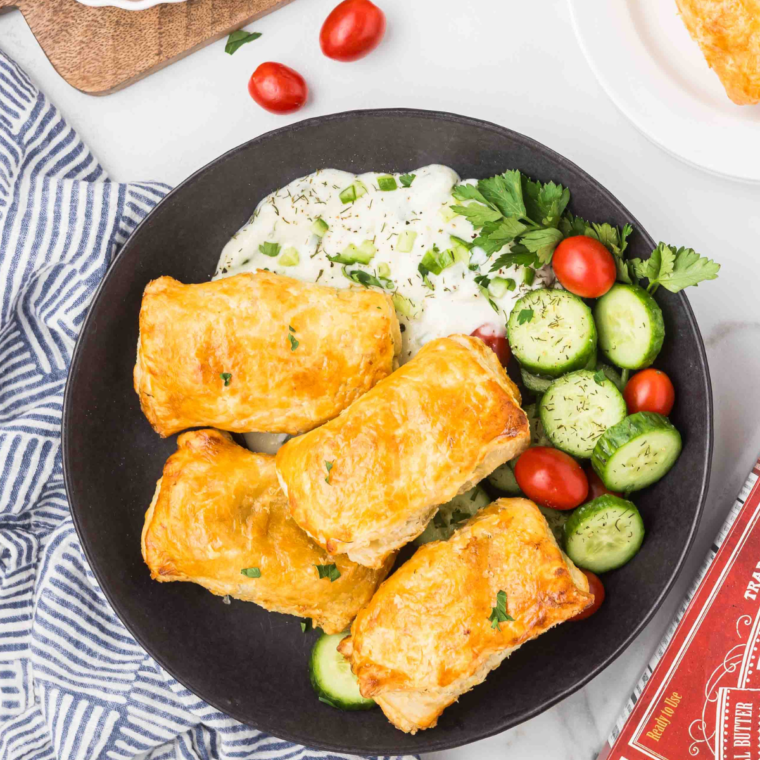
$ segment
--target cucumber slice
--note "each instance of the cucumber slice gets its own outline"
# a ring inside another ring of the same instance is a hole
[[[571,512],[553,509],[545,507],[539,505],[538,508],[545,518],[560,548],[564,549],[565,539],[565,527]]]
[[[432,541],[445,541],[472,516],[481,509],[491,503],[491,499],[484,489],[478,485],[466,492],[458,495],[449,502],[439,507],[438,511],[430,521],[423,532],[414,540],[414,544],[419,546]]]
[[[352,673],[349,662],[337,650],[337,646],[346,635],[346,633],[328,635],[324,634],[317,640],[312,650],[309,667],[311,683],[321,701],[339,709],[348,710],[366,710],[375,706],[374,700],[362,697],[359,689],[357,677]]]
[[[621,422],[607,429],[598,441],[592,455],[592,466],[608,489],[615,491],[629,492],[639,490],[661,479],[672,467],[680,454],[682,447],[681,435],[665,416],[649,412],[640,412],[627,417]]]
[[[640,286],[617,283],[597,301],[594,312],[599,336],[599,347],[606,358],[616,366],[626,369],[638,369],[647,367],[652,364],[661,349],[665,333],[662,311],[651,295]]]
[[[643,541],[645,532],[642,518],[637,508],[632,502],[613,495],[605,494],[575,510],[565,526],[565,551],[576,565],[596,573],[601,573],[618,568],[627,563],[638,552]]]
[[[555,380],[541,399],[539,406],[540,418],[546,433],[553,445],[574,456],[582,458],[590,458],[598,439],[610,427],[624,420],[627,414],[626,403],[621,393],[606,376],[600,384],[597,380],[595,373],[589,370],[579,370]]]
[[[566,291],[553,289],[538,289],[528,293],[517,301],[508,319],[508,340],[513,353],[523,367],[531,373],[550,378],[585,367],[596,349],[597,333],[591,310],[580,298]],[[526,312],[531,314],[530,319],[525,319]]]
[[[518,484],[512,468],[509,463],[505,463],[492,472],[487,478],[488,482],[503,493],[512,496],[516,496],[520,494],[521,490]]]
[[[521,375],[523,383],[528,390],[538,394],[543,394],[548,389],[552,382],[552,379],[544,378],[529,372],[523,368],[521,368]]]
[[[619,372],[614,368],[607,364],[600,362],[598,362],[596,366],[596,371],[601,370],[605,375],[618,389],[621,393],[624,391],[625,385]]]

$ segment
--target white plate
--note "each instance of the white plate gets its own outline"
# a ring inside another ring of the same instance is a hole
[[[678,14],[675,0],[569,0],[574,27],[582,49],[599,82],[616,105],[646,137],[676,157],[713,173],[750,182],[760,182],[760,106],[737,106],[729,100],[716,74],[710,70],[697,44],[691,38]]]
[[[94,7],[116,7],[127,10],[134,11],[144,10],[151,7],[162,4],[181,2],[185,2],[187,0],[77,0],[82,4]]]

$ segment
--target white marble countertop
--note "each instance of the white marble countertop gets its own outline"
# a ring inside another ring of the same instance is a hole
[[[677,585],[661,611],[624,655],[581,691],[535,719],[489,740],[437,755],[439,760],[488,760],[509,754],[510,760],[592,760],[596,756],[760,450],[760,403],[754,395],[760,370],[760,187],[716,178],[679,162],[648,142],[620,114],[599,87],[577,46],[564,0],[527,3],[448,0],[378,0],[389,18],[387,41],[370,57],[354,64],[339,64],[322,57],[317,44],[318,27],[337,0],[299,0],[249,27],[265,34],[230,58],[217,43],[118,93],[101,99],[83,95],[61,81],[41,51],[18,12],[0,16],[0,47],[22,65],[79,131],[114,179],[177,182],[221,153],[268,130],[305,118],[350,109],[399,106],[452,111],[492,121],[534,137],[574,161],[608,187],[657,239],[689,245],[722,263],[720,278],[688,293],[707,346],[713,382],[716,423],[715,451],[709,500],[696,543]],[[276,117],[261,110],[247,95],[246,82],[255,67],[264,60],[277,60],[300,69],[311,85],[312,97],[306,108],[291,117]]]

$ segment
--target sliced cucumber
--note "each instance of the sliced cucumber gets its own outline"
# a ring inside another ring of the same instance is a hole
[[[565,551],[576,565],[596,573],[606,572],[620,567],[628,562],[638,552],[643,541],[645,532],[642,518],[637,508],[632,502],[613,495],[605,494],[575,510],[565,526]]]
[[[629,416],[615,426],[610,427],[598,441],[592,455],[592,466],[608,489],[615,491],[629,492],[639,490],[661,479],[672,467],[680,454],[682,447],[681,435],[665,416],[649,412],[640,412]]]
[[[565,527],[571,512],[553,509],[541,506],[537,506],[545,518],[560,548],[564,549],[565,539]]]
[[[509,463],[505,463],[492,472],[487,478],[488,482],[503,493],[512,496],[516,496],[520,494],[521,490],[517,483],[513,468]]]
[[[546,433],[553,445],[574,456],[590,459],[598,438],[610,427],[622,421],[627,415],[626,403],[621,393],[607,377],[599,383],[594,372],[587,370],[579,370],[555,380],[541,399],[539,406],[540,418]]]
[[[346,633],[328,635],[324,634],[317,640],[312,650],[309,667],[312,686],[322,702],[343,710],[364,710],[372,708],[375,704],[374,700],[361,697],[357,679],[351,670],[348,660],[336,648]]]
[[[414,540],[414,544],[419,545],[438,540],[445,541],[472,516],[481,509],[491,503],[491,499],[484,489],[478,485],[466,492],[458,495],[449,502],[439,507],[437,512],[421,534]]]
[[[538,404],[529,404],[524,409],[527,418],[529,423],[531,438],[531,446],[545,446],[552,447],[553,445],[547,435],[539,415]],[[514,467],[515,460],[511,460],[510,464]]]
[[[552,379],[538,376],[529,372],[525,369],[521,367],[521,375],[523,383],[527,389],[537,394],[543,394],[552,383]]]
[[[609,365],[599,361],[596,366],[597,371],[601,370],[604,374],[618,389],[621,393],[624,391],[625,385],[619,372],[614,368]]]
[[[596,303],[594,314],[599,335],[599,347],[606,358],[616,366],[626,369],[638,369],[650,366],[657,356],[662,346],[665,333],[662,311],[651,295],[640,286],[617,283],[603,296]]]
[[[523,367],[532,373],[547,377],[557,377],[563,374],[586,366],[596,349],[597,333],[591,310],[580,298],[566,291],[553,289],[539,289],[531,291],[517,301],[508,319],[508,339],[513,353]]]

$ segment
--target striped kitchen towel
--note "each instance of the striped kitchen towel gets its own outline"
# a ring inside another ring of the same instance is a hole
[[[85,560],[71,521],[62,480],[60,427],[65,379],[75,340],[98,282],[124,241],[169,188],[159,183],[118,184],[111,182],[85,145],[23,72],[0,51],[0,760],[72,760],[144,758],[263,758],[267,760],[336,757],[282,741],[238,723],[201,701],[166,674],[129,635],[106,601]]]

